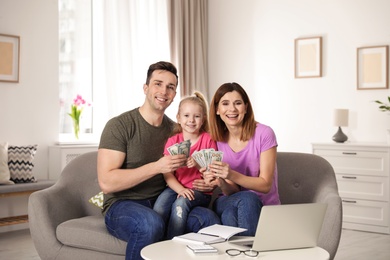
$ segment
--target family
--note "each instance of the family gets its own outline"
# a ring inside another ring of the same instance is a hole
[[[254,113],[248,95],[238,83],[225,83],[218,88],[211,101],[209,110],[204,96],[198,92],[181,100],[175,122],[165,115],[165,111],[175,98],[178,85],[177,69],[172,63],[161,61],[149,66],[146,81],[143,87],[145,98],[143,105],[109,120],[102,133],[98,152],[98,176],[99,184],[104,194],[103,212],[107,229],[111,235],[127,242],[126,259],[141,259],[140,252],[143,247],[156,242],[189,232],[196,232],[207,225],[219,224],[247,228],[241,235],[254,236],[262,206],[267,205],[280,204],[277,183],[277,169],[276,165],[277,143],[274,131],[268,126],[255,121]],[[191,156],[196,151],[210,148],[223,152],[223,161],[214,161],[206,168],[199,165]],[[170,154],[167,148],[175,144],[190,140],[189,157],[185,154]],[[210,207],[211,194],[218,186],[222,192]]]

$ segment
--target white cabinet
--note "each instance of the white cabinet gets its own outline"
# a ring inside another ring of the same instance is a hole
[[[354,143],[312,143],[313,153],[326,159],[333,167],[336,175],[339,193],[342,198],[343,204],[343,228],[390,234],[389,201],[390,146],[386,144]]]
[[[64,167],[72,160],[81,154],[98,150],[98,144],[92,145],[57,145],[49,147],[49,178],[52,180],[58,180],[59,177]]]

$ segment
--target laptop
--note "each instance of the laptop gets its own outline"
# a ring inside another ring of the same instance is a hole
[[[327,204],[321,203],[307,203],[305,204],[297,204],[275,205],[263,206],[261,212],[256,232],[255,237],[242,237],[236,236],[229,239],[229,243],[244,246],[250,249],[262,252],[267,251],[293,249],[313,247],[317,246],[318,239],[322,226],[327,207]]]

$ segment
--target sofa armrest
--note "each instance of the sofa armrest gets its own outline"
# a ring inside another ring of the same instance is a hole
[[[318,195],[314,202],[320,203],[324,203],[328,204],[326,215],[325,215],[321,233],[320,234],[318,242],[319,246],[328,251],[330,255],[330,259],[334,259],[336,253],[338,248],[341,236],[342,224],[342,213],[343,215],[342,206],[342,202],[341,198],[338,193],[338,191],[331,188],[328,189],[324,188]]]
[[[28,204],[29,224],[32,237],[37,251],[42,259],[55,259],[58,252],[61,249],[62,245],[56,238],[56,229],[59,224],[70,219],[82,217],[82,205],[75,204],[78,200],[74,198],[76,195],[70,193],[68,189],[57,182],[56,184],[49,188],[32,193],[29,198]]]

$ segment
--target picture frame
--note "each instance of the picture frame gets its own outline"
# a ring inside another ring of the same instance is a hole
[[[308,38],[299,38],[295,39],[295,78],[305,78],[322,77],[322,37],[310,37]]]
[[[357,90],[378,89],[388,89],[389,69],[388,70],[389,56],[389,48],[388,44],[383,46],[375,46],[363,47],[357,48]]]
[[[0,82],[12,82],[19,83],[19,65],[20,43],[20,37],[18,36],[4,34],[0,34]]]

